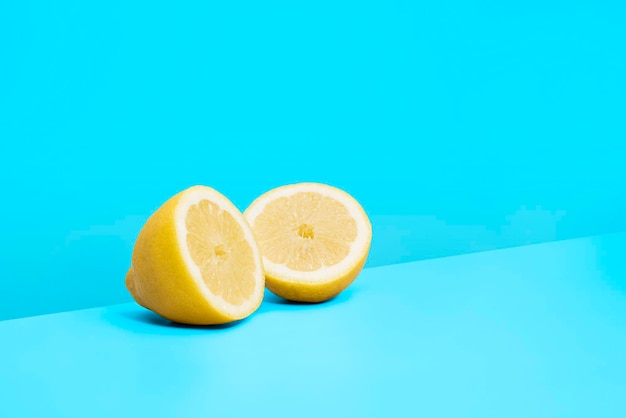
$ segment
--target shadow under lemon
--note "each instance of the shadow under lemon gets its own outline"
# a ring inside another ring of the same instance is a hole
[[[272,312],[283,311],[301,311],[317,309],[324,309],[330,306],[346,302],[353,297],[354,289],[350,286],[338,295],[326,301],[314,303],[291,301],[278,296],[265,288],[264,298],[259,308],[249,316],[243,319],[224,324],[214,325],[191,325],[179,323],[167,319],[148,309],[138,305],[128,310],[121,311],[119,314],[126,319],[153,326],[194,330],[224,330],[236,328],[248,322],[253,320],[256,315]]]

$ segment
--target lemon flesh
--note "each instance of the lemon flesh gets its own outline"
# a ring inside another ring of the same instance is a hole
[[[307,302],[322,302],[339,294],[351,284],[361,271],[367,259],[372,237],[371,223],[361,205],[352,197],[342,190],[320,183],[300,183],[273,189],[256,199],[248,208],[244,214],[253,231],[262,254],[267,288],[274,293],[288,300]]]

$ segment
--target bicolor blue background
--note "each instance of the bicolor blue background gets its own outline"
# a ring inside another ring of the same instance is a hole
[[[122,283],[137,232],[150,213],[171,195],[194,184],[207,184],[226,194],[241,210],[269,188],[292,182],[321,181],[346,189],[363,204],[374,224],[374,239],[368,267],[603,233],[626,229],[625,141],[626,137],[626,6],[616,1],[381,1],[251,2],[75,1],[0,0],[0,20],[0,319],[4,319],[131,301]]]

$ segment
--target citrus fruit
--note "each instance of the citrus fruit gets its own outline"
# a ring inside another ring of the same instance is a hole
[[[144,304],[141,299],[141,296],[138,295],[136,290],[133,270],[131,266],[127,272],[125,281],[126,287],[129,292],[135,301],[140,305],[145,307]]]
[[[372,235],[371,223],[361,205],[347,193],[335,187],[318,183],[299,183],[275,188],[258,197],[246,210],[244,214],[253,231],[262,255],[267,289],[288,300],[304,302],[322,302],[339,294],[351,284],[362,270],[369,252]]]
[[[245,318],[254,312],[261,304],[264,290],[264,279],[261,256],[251,230],[240,211],[224,196],[212,188],[201,186],[194,186],[173,196],[152,214],[141,230],[134,245],[131,266],[126,277],[126,287],[137,303],[174,322],[198,325],[222,324]]]

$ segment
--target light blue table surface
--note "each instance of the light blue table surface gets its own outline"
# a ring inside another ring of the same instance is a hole
[[[312,306],[285,303],[269,294],[257,314],[235,325],[218,328],[177,327],[134,304],[127,304],[0,322],[0,417],[82,418],[87,417],[388,417],[569,417],[626,417],[626,233],[580,239],[366,269],[349,290],[329,303]]]

